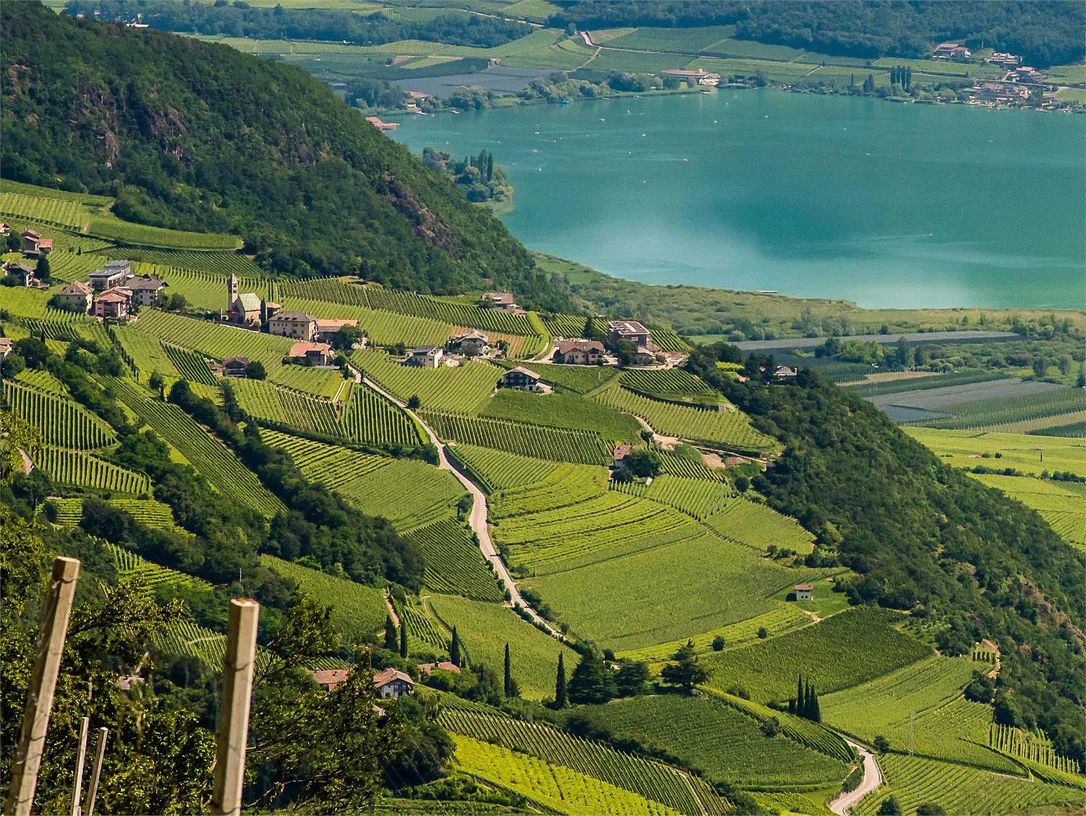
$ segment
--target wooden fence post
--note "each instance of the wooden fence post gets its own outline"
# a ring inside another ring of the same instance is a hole
[[[220,711],[218,723],[212,813],[219,816],[240,814],[252,683],[255,670],[256,641],[260,605],[254,600],[234,599],[230,605]]]
[[[83,717],[81,724],[79,746],[77,755],[70,816],[80,816],[80,800],[82,789],[82,783],[85,764],[90,721],[88,717]]]
[[[59,557],[54,560],[50,590],[43,616],[39,647],[30,682],[12,773],[9,791],[4,804],[4,813],[10,816],[28,816],[31,812],[62,655],[81,562],[76,558]]]
[[[100,727],[99,735],[92,773],[87,792],[83,803],[82,816],[93,816],[97,791],[104,759],[105,749],[109,731],[107,727]]]

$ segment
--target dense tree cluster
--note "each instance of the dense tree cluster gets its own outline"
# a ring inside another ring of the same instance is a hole
[[[2,102],[0,171],[7,179],[116,196],[115,214],[129,220],[173,228],[238,233],[263,266],[280,274],[354,274],[409,290],[450,293],[481,289],[484,279],[517,292],[519,303],[560,310],[567,301],[563,284],[539,272],[526,252],[494,217],[467,202],[450,181],[436,177],[405,149],[367,125],[325,85],[296,68],[251,57],[228,47],[61,15],[30,2],[5,4],[0,12],[0,98]]]
[[[410,21],[379,13],[362,15],[350,10],[270,8],[254,8],[244,2],[181,3],[170,0],[71,0],[65,9],[70,16],[82,14],[104,20],[124,23],[139,22],[156,30],[255,39],[289,39],[327,41],[360,45],[375,45],[409,39],[488,48],[502,45],[529,34],[532,27],[511,20],[473,15],[442,14],[426,21]]]
[[[930,56],[934,43],[958,39],[974,49],[988,47],[1024,55],[1031,64],[1045,66],[1079,61],[1086,51],[1082,36],[1086,13],[1082,4],[1052,0],[966,0],[951,3],[934,0],[913,0],[909,2],[845,0],[838,2],[742,2],[738,0],[662,0],[650,4],[633,0],[564,0],[563,9],[549,19],[550,26],[600,29],[633,26],[660,27],[691,27],[734,24],[736,38],[811,50],[834,55],[868,58],[887,56],[918,58]]]
[[[1082,597],[1086,594],[1084,557],[1067,546],[1035,512],[939,461],[932,453],[906,435],[870,403],[803,370],[793,385],[767,384],[754,377],[747,384],[733,381],[719,371],[716,361],[735,359],[738,349],[722,344],[698,348],[687,366],[755,418],[755,425],[785,443],[784,456],[751,482],[773,508],[797,518],[859,576],[846,588],[851,601],[905,610],[944,654],[968,654],[974,643],[988,636],[1004,654],[995,714],[1003,721],[1046,730],[1061,753],[1081,759],[1084,755],[1081,721],[1084,661]],[[757,371],[767,360],[748,357],[747,372]]]
[[[469,201],[480,203],[490,201],[502,201],[511,196],[512,190],[506,170],[494,162],[494,154],[483,150],[478,155],[466,156],[461,160],[453,159],[449,151],[438,151],[430,147],[425,147],[422,154],[422,160],[425,165],[440,174],[448,176],[463,190]]]

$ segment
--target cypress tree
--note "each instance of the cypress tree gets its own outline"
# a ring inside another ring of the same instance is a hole
[[[796,714],[796,698],[789,698],[788,708],[789,714],[794,715]]]
[[[558,660],[556,681],[555,694],[555,704],[556,708],[563,708],[568,706],[568,698],[565,669],[564,666],[564,654],[560,652]]]
[[[802,675],[800,675],[797,685],[797,694],[795,704],[795,714],[801,717],[805,717],[804,708],[806,697]]]
[[[386,615],[386,619],[384,629],[384,649],[391,651],[397,651],[398,647],[397,631],[394,623],[390,615]]]
[[[514,696],[512,686],[511,668],[510,647],[508,641],[505,645],[504,664],[504,693],[506,697],[510,697]]]
[[[494,160],[493,153],[488,155],[487,164],[487,180],[488,182],[492,181],[494,168]]]
[[[400,656],[406,658],[408,655],[408,639],[406,621],[402,620],[401,621],[399,636],[399,650]]]
[[[449,652],[450,658],[450,662],[457,666],[461,666],[461,650],[460,643],[456,626],[454,626],[452,630],[452,637]]]
[[[809,680],[806,685],[806,696],[804,708],[804,717],[810,720],[813,720],[814,708],[814,684]]]
[[[811,695],[811,706],[810,719],[816,722],[821,722],[820,705],[818,701],[817,694],[813,686],[812,686],[810,691]]]

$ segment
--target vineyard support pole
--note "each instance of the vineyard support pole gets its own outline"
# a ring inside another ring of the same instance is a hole
[[[230,604],[220,712],[218,723],[212,811],[217,816],[233,816],[240,814],[252,683],[255,670],[256,641],[260,606],[255,600],[233,599]]]
[[[63,556],[55,558],[50,581],[50,589],[43,615],[39,647],[30,682],[9,790],[4,806],[5,816],[30,816],[37,782],[62,655],[80,567],[80,560]]]
[[[80,816],[80,799],[86,756],[90,718],[85,716],[82,720],[80,731],[79,745],[76,762],[70,816]]]
[[[99,732],[99,737],[97,742],[96,751],[91,777],[83,805],[81,816],[93,816],[98,786],[103,765],[105,749],[109,731],[107,727],[100,727]]]

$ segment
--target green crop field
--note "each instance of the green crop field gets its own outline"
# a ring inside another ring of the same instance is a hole
[[[731,485],[719,482],[712,482],[701,479],[685,478],[664,474],[653,479],[645,494],[647,498],[670,505],[700,521],[720,512],[737,500],[738,494]]]
[[[893,749],[985,768],[1003,773],[1016,774],[1022,773],[1014,764],[985,747],[992,714],[988,706],[963,700],[961,693],[971,679],[975,668],[970,658],[931,657],[914,663],[864,684],[820,698],[823,721],[870,744],[877,735],[887,737]]]
[[[639,416],[649,423],[657,433],[743,450],[754,451],[772,450],[777,442],[752,428],[748,417],[737,409],[721,411],[684,406],[648,398],[625,389],[611,385],[595,393],[592,398],[599,402]]]
[[[210,271],[185,267],[168,266],[160,262],[139,261],[135,265],[135,272],[165,279],[169,287],[169,294],[182,294],[191,307],[213,311],[224,309],[228,306],[228,276],[232,271],[239,275],[239,291],[244,292],[254,292],[263,298],[270,298],[270,287],[268,282],[252,276],[255,271],[247,266],[233,263],[231,259],[245,257],[226,253],[178,253],[156,252],[151,257],[178,255],[204,255],[209,259],[208,266],[217,259],[222,259],[224,271]],[[240,277],[239,268],[248,277]],[[164,261],[174,260],[168,257]]]
[[[256,475],[241,464],[237,457],[180,408],[175,405],[150,399],[128,382],[111,378],[106,381],[112,386],[119,399],[192,463],[209,482],[221,491],[247,506],[270,517],[283,509],[282,503],[263,487]]]
[[[584,394],[594,390],[605,384],[618,375],[620,370],[612,366],[578,366],[559,364],[550,364],[530,363],[531,369],[540,375],[545,382],[573,392]]]
[[[465,466],[485,491],[492,494],[497,491],[526,487],[547,481],[555,474],[567,466],[558,462],[531,458],[495,449],[464,444],[447,449],[450,455]]]
[[[784,736],[768,737],[763,734],[758,721],[737,709],[711,697],[694,698],[677,695],[659,695],[615,701],[589,708],[589,712],[619,738],[633,738],[644,744],[662,747],[670,754],[700,769],[710,781],[722,781],[745,786],[794,786],[834,782],[843,779],[849,771],[847,763],[813,750]]]
[[[870,382],[864,382],[848,386],[850,390],[864,397],[872,397],[890,394],[934,389],[1004,379],[1007,375],[1001,372],[979,371],[966,371],[957,373],[939,374],[921,377],[908,377]]]
[[[790,549],[802,554],[812,552],[815,537],[802,527],[796,520],[778,513],[767,506],[740,498],[730,502],[718,513],[707,518],[706,523],[724,537],[764,552],[768,545],[776,545],[778,549]]]
[[[232,251],[241,248],[242,242],[237,236],[229,235],[188,232],[144,225],[121,220],[112,216],[97,215],[90,219],[86,232],[93,236],[125,244],[165,249],[218,251]]]
[[[531,457],[576,463],[601,465],[611,461],[610,452],[599,433],[534,426],[522,423],[473,417],[461,414],[425,412],[424,417],[442,440],[492,448]]]
[[[21,384],[30,386],[40,391],[59,397],[68,397],[68,390],[61,381],[47,371],[43,370],[26,368],[17,375],[16,380]]]
[[[607,469],[598,466],[562,464],[537,482],[518,488],[508,488],[492,493],[489,507],[491,520],[521,516],[581,503],[603,496],[607,490]]]
[[[409,347],[421,345],[433,345],[444,346],[449,337],[455,333],[452,325],[426,318],[375,310],[359,306],[290,296],[283,299],[284,309],[304,311],[323,319],[358,319],[358,327],[365,332],[371,344],[383,346],[394,346],[401,343]]]
[[[494,574],[490,569],[470,531],[461,522],[451,519],[446,519],[415,530],[405,536],[406,540],[415,543],[423,554],[425,567],[424,582],[426,586],[437,592],[460,595],[480,601],[502,602],[503,596]]]
[[[123,248],[104,248],[95,253],[108,258],[128,259],[141,263],[153,264],[173,270],[173,274],[177,274],[179,270],[192,270],[213,273],[206,279],[216,281],[215,289],[219,296],[219,304],[226,299],[226,279],[232,272],[250,285],[258,281],[263,271],[251,260],[243,254],[223,252],[219,253],[160,250],[132,247]],[[243,287],[242,291],[258,291]],[[217,306],[208,308],[221,308]]]
[[[164,351],[174,367],[182,377],[188,380],[190,384],[197,383],[209,386],[216,386],[218,382],[203,357],[194,352],[167,344],[163,344]]]
[[[861,816],[875,816],[882,802],[892,794],[896,797],[906,816],[914,816],[920,803],[937,803],[948,813],[967,813],[973,816],[995,816],[999,814],[1034,812],[1047,805],[1074,805],[1081,808],[1083,793],[1075,788],[1049,784],[1037,780],[1017,779],[958,765],[891,753],[879,759],[886,783],[863,799],[853,812]]]
[[[661,473],[666,475],[692,479],[718,481],[727,481],[726,471],[722,468],[708,466],[694,448],[685,445],[685,450],[693,452],[695,457],[690,457],[665,451],[661,451]]]
[[[530,801],[559,813],[589,813],[601,816],[660,816],[677,813],[664,806],[617,787],[561,766],[552,765],[534,757],[455,734],[457,764],[463,772],[523,795]]]
[[[35,463],[46,472],[55,483],[103,490],[115,493],[138,495],[149,493],[151,488],[149,480],[145,475],[134,472],[94,457],[81,451],[45,446]]]
[[[1082,766],[1078,761],[1058,754],[1049,739],[1040,731],[1029,732],[1019,728],[993,723],[989,726],[989,744],[993,749],[1030,763],[1027,767],[1034,768],[1038,765],[1056,771],[1052,778],[1082,788],[1086,788],[1086,780],[1081,776]]]
[[[4,380],[2,393],[5,401],[13,412],[41,431],[41,439],[44,444],[67,448],[91,449],[106,446],[116,439],[110,426],[75,403],[19,384],[10,380]]]
[[[148,590],[153,591],[162,584],[196,590],[211,591],[213,586],[202,580],[155,564],[144,559],[132,552],[114,544],[106,543],[106,547],[113,559],[120,577],[128,581],[137,580],[145,584]],[[151,501],[144,504],[156,504]]]
[[[534,574],[550,574],[609,560],[625,554],[643,551],[707,535],[693,520],[664,505],[617,493],[606,493],[593,498],[577,499],[557,508],[546,499],[549,490],[529,497],[540,499],[529,504],[538,512],[521,511],[521,504],[514,504],[509,517],[496,523],[495,538],[507,548],[510,563]],[[592,480],[582,479],[579,486],[575,480],[569,489],[592,489]]]
[[[51,296],[48,292],[32,288],[18,287],[3,287],[0,291],[0,307],[13,316],[35,318],[42,318],[47,316],[55,320],[71,321],[79,317],[73,313],[59,312],[46,307]]]
[[[156,337],[163,342],[202,353],[209,357],[220,361],[227,357],[239,356],[262,361],[270,377],[281,367],[283,359],[293,342],[287,338],[246,330],[228,325],[188,318],[156,310],[144,310],[138,322],[139,330]]]
[[[412,396],[418,396],[422,407],[431,410],[473,410],[491,395],[501,374],[498,368],[482,362],[469,362],[459,366],[444,366],[434,369],[402,365],[383,352],[375,351],[356,351],[351,355],[353,363],[369,378],[400,399],[406,401]]]
[[[835,615],[817,624],[760,643],[708,657],[705,662],[713,668],[710,686],[724,690],[734,686],[746,689],[754,701],[785,701],[794,695],[799,674],[812,681],[821,695],[860,684],[930,655],[930,648],[892,627],[893,615],[878,609],[859,607]],[[781,666],[788,666],[790,670],[782,673]]]
[[[77,200],[52,197],[45,197],[13,192],[0,192],[0,215],[16,218],[22,218],[39,223],[77,229],[82,229],[90,219],[91,212],[85,204]]]
[[[620,377],[621,384],[628,389],[652,395],[660,395],[678,399],[693,397],[712,397],[715,392],[701,380],[682,369],[674,368],[670,369],[635,369],[624,371]]]
[[[724,541],[706,532],[668,545],[523,582],[536,590],[577,634],[617,651],[638,649],[696,635],[762,614],[778,605],[769,597],[782,588],[813,577],[818,571],[783,568],[759,558],[748,548]]]
[[[949,406],[943,410],[953,415],[947,418],[925,420],[916,424],[926,427],[960,430],[972,429],[983,430],[1002,430],[1014,433],[1042,428],[1047,424],[1058,425],[1065,421],[1060,416],[1086,411],[1086,391],[1074,388],[1062,388],[1041,393],[1010,397],[993,398]]]
[[[970,468],[981,465],[997,469],[1009,467],[1038,476],[1045,470],[1071,472],[1078,476],[1086,477],[1086,439],[1060,438],[994,432],[938,430],[925,428],[909,427],[904,431],[933,451],[942,461],[957,467]]]
[[[537,394],[507,389],[502,389],[482,406],[479,412],[481,416],[560,428],[598,431],[607,441],[636,442],[640,440],[641,425],[632,417],[609,407],[583,399],[580,395],[568,393]]]
[[[141,378],[146,379],[156,372],[164,377],[173,378],[181,378],[181,374],[166,351],[162,343],[154,336],[139,330],[136,325],[114,327],[114,331],[120,344],[135,366]]]
[[[388,445],[416,446],[424,440],[415,422],[399,408],[368,387],[355,385],[345,403],[340,423],[340,430],[343,436],[355,442]]]
[[[345,381],[340,370],[331,368],[318,368],[301,365],[285,365],[273,374],[272,381],[281,386],[329,400],[333,400],[340,391]]]
[[[499,672],[503,665],[505,644],[510,643],[511,650],[512,674],[525,698],[539,700],[554,694],[558,654],[565,653],[564,660],[568,673],[577,662],[576,653],[521,619],[509,608],[500,604],[482,602],[451,595],[432,594],[427,602],[437,617],[447,629],[457,626],[458,635],[472,664],[482,663]]]
[[[1081,483],[1048,481],[1038,478],[1007,476],[987,474],[974,474],[975,478],[987,485],[998,489],[1039,512],[1052,528],[1072,546],[1086,550],[1086,486]]]
[[[702,806],[681,774],[663,764],[617,751],[601,743],[572,736],[563,731],[541,723],[524,722],[504,716],[454,709],[444,710],[437,721],[449,731],[523,753],[528,753],[549,763],[571,769],[668,806],[681,813],[698,813]]]
[[[238,379],[230,383],[243,410],[256,419],[309,433],[333,437],[339,434],[338,420],[334,404],[329,400],[310,397],[293,390],[279,387],[268,381]]]
[[[283,576],[295,582],[317,602],[332,607],[332,620],[345,643],[358,641],[383,627],[387,613],[383,591],[268,555],[261,555],[261,563]]]

